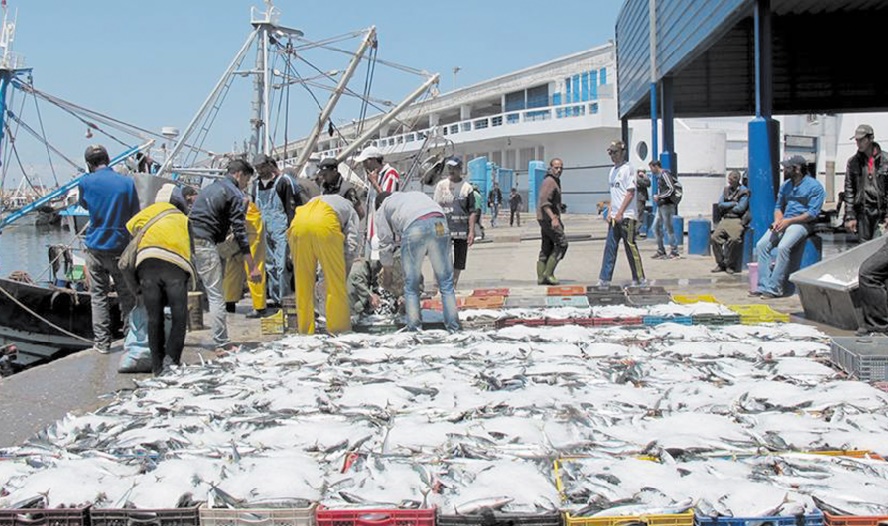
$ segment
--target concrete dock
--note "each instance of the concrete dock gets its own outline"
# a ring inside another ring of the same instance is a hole
[[[122,353],[122,341],[118,341],[108,355],[83,351],[0,380],[0,447],[19,445],[39,431],[69,413],[81,414],[95,410],[108,403],[117,392],[135,388],[134,381],[149,376],[142,374],[118,374],[117,367]],[[525,220],[520,227],[509,227],[507,214],[500,217],[498,229],[490,227],[489,218],[485,216],[486,239],[470,249],[466,269],[460,279],[458,294],[470,294],[473,289],[492,287],[536,287],[535,267],[539,248],[539,226],[530,214],[523,214]],[[652,285],[662,286],[672,295],[713,295],[724,304],[766,304],[778,311],[791,314],[792,321],[806,324],[798,296],[769,300],[748,297],[748,277],[746,271],[733,275],[709,273],[715,264],[712,256],[686,255],[676,260],[655,260],[650,258],[656,251],[656,242],[651,238],[639,241],[646,276]],[[598,216],[566,215],[564,219],[570,244],[567,256],[555,272],[563,285],[586,285],[597,283],[607,226]],[[229,329],[232,340],[249,348],[281,337],[261,335],[259,320],[244,318],[250,307],[245,299],[238,306],[238,312],[229,316]],[[183,362],[194,363],[213,359],[210,330],[192,331],[187,336]],[[855,245],[846,245],[843,237],[824,236],[824,258]],[[614,277],[614,284],[629,283],[631,276],[621,247]],[[830,336],[848,336],[853,332],[811,323]],[[426,264],[426,277],[431,278],[430,268]]]

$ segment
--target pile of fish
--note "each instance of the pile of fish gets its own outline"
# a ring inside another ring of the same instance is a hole
[[[322,503],[330,507],[438,507],[442,514],[467,514],[486,509],[525,513],[547,513],[565,509],[588,516],[684,511],[692,507],[707,515],[753,516],[810,513],[815,505],[859,515],[888,515],[888,463],[872,459],[807,454],[813,450],[882,450],[888,430],[888,395],[865,383],[845,380],[828,363],[828,339],[814,328],[795,324],[708,326],[665,323],[652,327],[511,326],[500,330],[318,336],[294,336],[202,365],[181,367],[161,377],[145,379],[98,412],[64,418],[20,447],[0,449],[0,507],[9,508],[41,498],[45,507],[91,504],[101,507],[167,508],[193,501],[210,500],[213,506],[242,507],[263,502]],[[564,308],[545,310],[546,316],[573,316]],[[643,313],[662,312],[662,307],[648,307]]]

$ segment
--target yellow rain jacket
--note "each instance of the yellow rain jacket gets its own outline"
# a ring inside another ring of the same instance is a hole
[[[223,294],[226,302],[238,302],[243,296],[244,281],[247,281],[254,309],[258,311],[265,309],[267,305],[265,264],[266,260],[266,246],[264,225],[259,208],[252,202],[248,202],[245,225],[252,256],[261,276],[261,280],[257,283],[247,280],[248,269],[242,254],[238,254],[226,260],[223,279]]]
[[[131,234],[136,233],[155,216],[167,210],[175,210],[153,224],[144,234],[139,243],[136,261],[136,268],[146,259],[152,258],[164,260],[183,269],[194,279],[194,270],[191,264],[191,245],[188,227],[188,218],[173,205],[165,202],[158,202],[147,207],[134,216],[125,224]]]

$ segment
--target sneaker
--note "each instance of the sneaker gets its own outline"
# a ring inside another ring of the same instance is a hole
[[[96,352],[100,354],[108,354],[111,352],[110,347],[101,347],[103,346],[94,345],[90,350]]]
[[[781,297],[773,293],[768,292],[764,292],[760,294],[759,295],[760,299],[766,300],[769,299],[773,299]]]
[[[239,351],[241,350],[241,346],[233,343],[229,343],[218,346],[214,351],[216,356],[220,358]]]
[[[755,291],[749,291],[748,294],[749,297],[758,297],[762,295],[762,293],[757,290]]]
[[[712,273],[717,273],[726,272],[727,270],[726,268],[719,266],[717,266],[710,271]]]
[[[605,280],[599,280],[597,284],[597,288],[601,290],[608,290],[610,287],[610,282]]]
[[[652,256],[652,259],[667,259],[667,257],[666,253],[662,253],[658,252]]]
[[[736,272],[733,268],[729,267],[728,266],[725,270],[725,272],[729,275],[734,275]]]
[[[681,258],[681,255],[677,252],[673,251],[667,256],[665,257],[668,259],[677,259]]]

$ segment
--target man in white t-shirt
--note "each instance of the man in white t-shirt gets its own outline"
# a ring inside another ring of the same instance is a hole
[[[606,218],[608,222],[608,232],[599,279],[599,287],[609,287],[612,279],[617,257],[618,244],[622,240],[632,275],[632,285],[636,286],[644,284],[645,278],[641,257],[636,242],[636,173],[626,159],[626,145],[621,141],[613,141],[607,151],[614,165],[609,174],[610,204]]]

